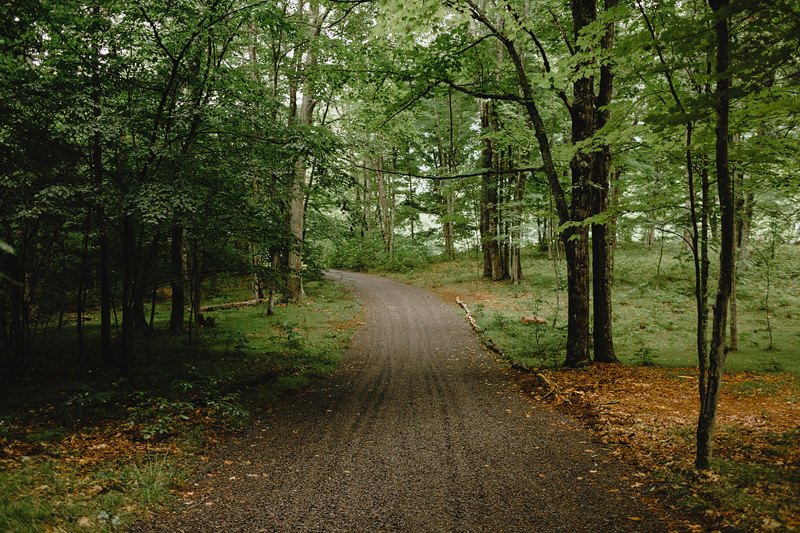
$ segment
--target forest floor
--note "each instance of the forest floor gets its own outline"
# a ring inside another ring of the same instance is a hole
[[[274,530],[301,531],[661,531],[690,528],[691,523],[678,521],[641,483],[642,475],[611,454],[586,429],[549,408],[528,401],[520,388],[481,346],[454,306],[445,304],[431,292],[370,275],[335,272],[334,278],[353,289],[366,310],[365,325],[356,332],[343,363],[331,377],[314,383],[296,395],[278,402],[251,428],[207,455],[205,467],[182,488],[185,510],[161,516],[133,528],[138,531]]]
[[[601,442],[612,447],[612,454],[648,475],[636,482],[697,517],[697,522],[708,530],[741,531],[791,531],[800,528],[800,377],[784,368],[797,369],[791,350],[759,351],[754,342],[748,342],[741,355],[733,352],[728,359],[734,370],[724,376],[715,440],[713,471],[702,475],[693,470],[694,433],[697,417],[697,369],[682,362],[689,359],[680,348],[691,332],[690,322],[682,332],[679,325],[665,326],[692,317],[680,308],[689,303],[662,279],[660,290],[639,280],[621,280],[617,293],[623,304],[616,330],[632,332],[619,337],[624,365],[599,365],[578,371],[558,368],[563,354],[563,327],[554,327],[553,314],[564,310],[551,303],[553,279],[547,280],[547,259],[532,267],[531,281],[521,286],[481,281],[463,261],[434,264],[428,269],[394,276],[402,280],[432,289],[448,304],[460,297],[476,315],[484,343],[496,350],[497,359],[522,371],[510,373],[533,400],[549,404],[588,427]],[[790,323],[797,303],[786,298],[798,277],[789,275],[782,310],[773,312],[787,323],[779,330],[784,347],[798,335]],[[547,324],[522,324],[522,315],[545,315]],[[757,336],[764,326],[747,324],[746,331]],[[747,298],[746,320],[752,320]],[[681,278],[674,276],[673,285]]]
[[[202,461],[205,453],[253,422],[266,405],[331,372],[336,367],[353,331],[359,326],[361,309],[350,293],[333,284],[313,282],[306,285],[308,296],[301,304],[279,305],[274,316],[266,316],[262,305],[213,312],[216,326],[178,335],[169,333],[168,294],[157,307],[154,331],[137,339],[138,353],[128,372],[103,364],[92,348],[97,345],[96,330],[89,322],[84,359],[78,360],[74,353],[74,325],[50,331],[43,340],[40,336],[26,368],[0,369],[0,532],[76,531],[117,531],[153,512],[183,504],[174,491]],[[244,300],[249,296],[249,279],[230,278],[209,287],[208,304]]]

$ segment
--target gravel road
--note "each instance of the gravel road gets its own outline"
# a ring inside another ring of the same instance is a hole
[[[479,345],[457,306],[444,303],[432,293],[375,276],[334,271],[328,275],[351,288],[366,308],[366,324],[356,333],[346,357],[334,375],[280,402],[247,433],[210,453],[207,471],[199,473],[187,511],[162,517],[136,529],[150,531],[592,531],[666,531],[659,513],[635,498],[636,478],[612,458],[577,424],[522,397],[493,360]]]

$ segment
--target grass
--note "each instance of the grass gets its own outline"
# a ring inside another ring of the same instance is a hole
[[[305,286],[309,297],[299,304],[279,305],[274,316],[266,316],[262,305],[214,312],[215,327],[196,329],[192,336],[167,334],[169,310],[167,301],[157,307],[154,333],[139,338],[137,355],[128,374],[102,366],[96,353],[89,351],[81,362],[74,358],[74,328],[50,332],[32,355],[30,367],[4,379],[5,394],[0,399],[0,531],[109,531],[123,528],[157,510],[173,507],[179,503],[171,489],[186,479],[199,453],[218,439],[218,433],[246,427],[250,418],[269,402],[331,372],[336,367],[353,331],[360,308],[348,293],[332,283],[314,282]],[[208,303],[248,299],[248,280],[225,279],[213,286]],[[96,345],[96,328],[88,326],[86,347]]]
[[[535,366],[550,366],[563,362],[566,331],[566,271],[563,262],[554,262],[540,252],[528,251],[523,256],[524,280],[520,285],[482,280],[478,269],[479,264],[474,253],[460,255],[456,260],[436,263],[428,268],[393,275],[396,279],[428,287],[446,295],[458,294],[469,304],[485,334],[505,353],[518,362]],[[616,251],[613,297],[615,343],[618,357],[626,364],[656,364],[669,367],[696,366],[695,329],[695,305],[693,293],[693,268],[688,251],[678,244],[667,244],[659,267],[660,250],[634,245],[622,246]],[[766,302],[767,268],[766,259],[758,256],[739,271],[737,287],[739,350],[729,354],[725,368],[730,371],[787,372],[800,376],[800,331],[795,322],[800,313],[800,246],[786,245],[777,248],[775,259],[770,259],[770,300]],[[535,314],[548,320],[548,326],[522,325],[521,316]],[[769,308],[769,327],[773,331],[771,345],[765,303]],[[710,291],[713,295],[715,274],[712,269]]]
[[[0,530],[18,532],[41,531],[50,527],[68,531],[78,530],[111,531],[130,523],[131,519],[149,510],[168,507],[176,503],[176,497],[169,489],[185,479],[186,470],[167,455],[148,454],[133,463],[104,463],[89,469],[73,469],[57,460],[32,461],[3,473],[0,495]]]

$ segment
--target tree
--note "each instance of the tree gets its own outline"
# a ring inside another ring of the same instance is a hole
[[[734,229],[734,201],[728,154],[729,137],[730,79],[730,39],[728,23],[728,0],[709,0],[709,5],[715,14],[716,56],[715,70],[717,79],[715,91],[716,136],[715,153],[716,178],[721,217],[720,226],[721,237],[717,294],[715,300],[708,366],[701,360],[700,369],[700,397],[701,405],[697,433],[697,451],[695,463],[696,467],[702,469],[708,468],[711,451],[710,445],[719,397],[723,367],[727,353],[726,344],[727,317],[734,276]]]

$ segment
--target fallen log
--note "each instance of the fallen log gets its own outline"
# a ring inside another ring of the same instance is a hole
[[[211,312],[221,310],[231,309],[252,306],[257,305],[267,300],[264,299],[254,299],[252,300],[243,301],[237,302],[231,302],[223,304],[204,306],[200,307],[200,312]]]

